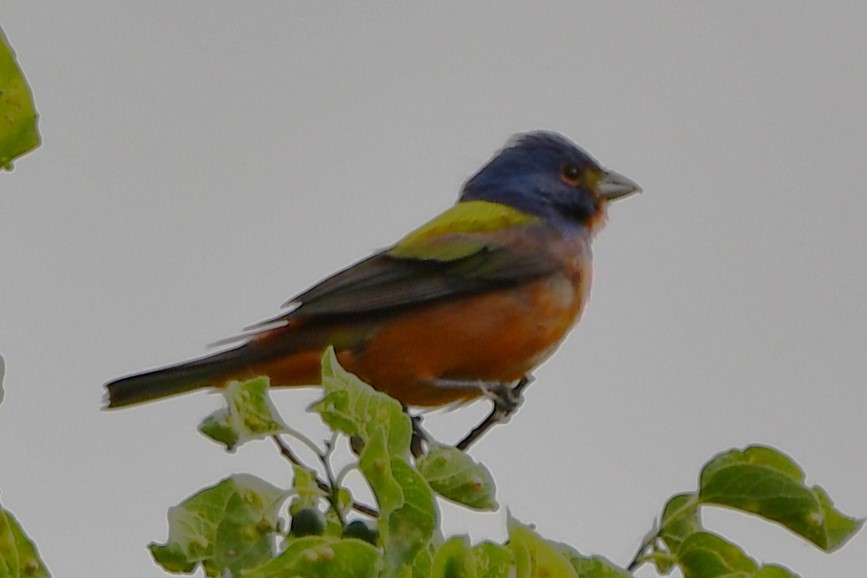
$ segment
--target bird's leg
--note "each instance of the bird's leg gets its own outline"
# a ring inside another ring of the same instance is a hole
[[[422,426],[422,415],[412,415],[407,411],[412,423],[412,436],[410,449],[413,457],[418,458],[425,454],[425,443],[429,448],[431,441],[431,437]]]
[[[455,447],[464,451],[496,424],[506,422],[519,407],[523,399],[522,392],[533,380],[532,376],[524,376],[513,386],[502,384],[487,385],[483,388],[486,395],[492,400],[493,406],[491,413],[477,426],[466,435]]]
[[[404,411],[411,420],[412,428],[412,433],[410,449],[414,458],[419,458],[425,454],[425,444],[430,445],[432,439],[428,433],[424,429],[421,424],[423,419],[421,415],[413,415],[408,406],[402,404]]]

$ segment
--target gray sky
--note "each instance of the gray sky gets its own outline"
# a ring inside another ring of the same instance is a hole
[[[0,177],[0,351],[7,360],[6,399],[0,410],[0,485],[3,503],[23,521],[56,576],[161,576],[144,546],[166,538],[166,508],[232,472],[250,472],[285,486],[290,472],[269,443],[256,442],[229,456],[194,431],[199,420],[220,404],[218,397],[202,393],[112,414],[100,410],[103,382],[115,376],[201,354],[206,344],[277,312],[282,301],[328,274],[394,241],[453,202],[461,183],[515,132],[544,127],[570,136],[606,165],[640,182],[646,193],[611,207],[609,223],[595,243],[595,286],[586,316],[528,391],[525,405],[508,426],[497,428],[472,451],[497,477],[499,502],[544,535],[625,564],[669,495],[694,488],[700,465],[719,451],[752,443],[770,444],[790,453],[848,514],[867,515],[866,355],[867,137],[867,6],[863,2],[577,3],[376,4],[378,8],[277,2],[37,2],[6,0],[0,19],[35,92],[45,145]],[[831,558],[774,525],[725,512],[707,511],[704,521],[760,559],[786,564],[806,577],[843,576],[867,565],[867,536],[861,535]],[[504,514],[467,514],[445,507],[446,531],[503,539]],[[426,420],[432,430],[453,441],[487,410],[481,405]],[[303,411],[317,393],[295,390],[275,395],[289,422],[316,425]]]

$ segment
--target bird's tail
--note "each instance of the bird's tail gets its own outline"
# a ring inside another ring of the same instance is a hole
[[[122,378],[106,384],[108,396],[107,408],[117,408],[158,399],[198,389],[219,385],[236,375],[245,373],[251,360],[249,345],[242,346],[206,357],[188,362]]]

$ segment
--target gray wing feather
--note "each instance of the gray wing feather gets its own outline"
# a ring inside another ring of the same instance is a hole
[[[288,301],[285,305],[295,307],[286,313],[248,328],[254,330],[270,324],[294,318],[373,314],[420,303],[481,292],[509,286],[553,272],[556,264],[532,254],[519,254],[496,247],[484,249],[464,258],[448,261],[406,259],[394,257],[385,252],[375,254],[326,279]]]

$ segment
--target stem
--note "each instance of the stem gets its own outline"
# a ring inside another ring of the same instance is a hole
[[[677,521],[701,505],[697,495],[693,494],[687,501],[676,510],[665,515],[665,519],[655,520],[652,528],[643,540],[641,545],[627,568],[630,572],[643,563],[650,561],[662,560],[676,562],[676,558],[669,552],[661,551],[659,546],[668,546],[661,543],[661,536],[665,528]],[[646,553],[652,548],[651,553]]]
[[[319,458],[324,468],[326,474],[327,482],[329,489],[329,499],[332,508],[337,516],[341,526],[345,526],[345,521],[339,503],[339,494],[340,488],[335,479],[330,463],[330,458],[334,450],[338,434],[334,433],[331,439],[325,444],[326,450],[324,454],[319,454]]]
[[[357,463],[350,463],[343,467],[336,475],[335,480],[338,486],[342,486],[343,482],[347,475],[358,468]]]
[[[278,448],[282,456],[295,465],[308,469],[295,455],[291,448],[277,434],[271,436]],[[378,510],[371,506],[359,502],[353,501],[352,508],[360,513],[364,514],[373,518],[377,518],[379,514]],[[332,495],[332,490],[331,486],[316,475],[315,480],[317,487],[328,495]],[[321,456],[324,455],[317,451],[317,455]]]
[[[647,556],[648,550],[653,547],[659,537],[661,529],[658,527],[656,522],[654,522],[654,526],[648,534],[644,538],[633,558],[625,568],[630,572],[634,571],[640,565],[653,558],[653,556]]]
[[[300,432],[294,429],[284,425],[283,433],[289,435],[309,448],[312,452],[318,456],[322,454],[323,452],[312,440]]]

